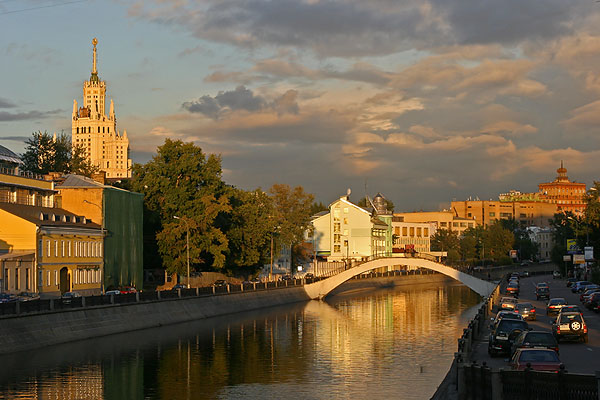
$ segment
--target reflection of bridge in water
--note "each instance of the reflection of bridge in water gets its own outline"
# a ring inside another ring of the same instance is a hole
[[[495,288],[496,284],[480,279],[456,269],[437,262],[435,257],[425,254],[418,253],[413,257],[380,257],[367,261],[361,262],[330,277],[304,286],[307,293],[312,299],[322,299],[328,295],[334,289],[353,277],[377,269],[385,267],[399,265],[424,268],[432,270],[441,273],[461,282],[477,293],[484,297],[489,296]]]

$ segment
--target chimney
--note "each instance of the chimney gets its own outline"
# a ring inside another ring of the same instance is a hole
[[[93,180],[103,185],[107,184],[106,183],[106,172],[104,171],[100,171],[98,172],[93,174],[92,177]]]

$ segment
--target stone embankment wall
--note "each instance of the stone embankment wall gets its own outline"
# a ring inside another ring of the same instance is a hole
[[[301,286],[256,292],[247,292],[201,297],[195,297],[139,303],[119,304],[78,309],[5,317],[0,322],[0,354],[5,354],[63,343],[137,330],[190,321],[204,318],[311,300]]]

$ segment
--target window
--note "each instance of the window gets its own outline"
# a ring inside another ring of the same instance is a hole
[[[415,233],[415,229],[414,227],[410,227],[409,232],[410,232],[410,236],[413,237],[414,237]]]
[[[43,271],[39,271],[38,276],[38,286],[43,286]]]
[[[40,258],[43,257],[43,240],[40,239],[38,242],[38,255]]]
[[[54,243],[54,256],[57,257],[58,257],[58,240],[55,240]]]
[[[71,241],[69,240],[67,245],[68,249],[68,257],[71,257]]]
[[[4,279],[4,290],[7,291],[9,290],[9,272],[8,268],[5,268],[3,272]]]
[[[489,216],[491,217],[495,217],[495,212],[489,212]]]
[[[63,240],[61,240],[61,245],[62,249],[61,253],[61,257],[65,257],[65,241]]]
[[[51,247],[50,240],[47,240],[47,256],[50,257],[51,255]]]
[[[349,211],[348,207],[345,207],[343,212],[345,213],[343,214],[348,214],[349,212]],[[123,154],[123,151],[121,151],[121,154]]]
[[[425,237],[429,237],[429,229],[427,228],[423,228],[423,236]]]
[[[19,268],[15,268],[15,290],[20,290],[19,273]]]
[[[394,234],[398,236],[400,236],[400,229],[399,227],[395,227],[394,230]]]
[[[59,285],[58,274],[58,270],[55,270],[54,273],[54,285],[57,286]]]
[[[30,268],[26,268],[25,271],[26,272],[25,277],[25,287],[27,291],[31,290],[31,273]]]
[[[422,229],[421,227],[417,227],[416,234],[417,232],[417,237],[421,237],[422,235]]]
[[[46,285],[49,286],[51,285],[51,272],[49,271],[47,271],[47,280]]]
[[[454,227],[459,227],[459,223],[457,222],[453,222],[452,225]]]
[[[402,236],[408,236],[408,228],[406,227],[402,227]]]
[[[443,227],[447,227],[447,222],[440,222],[440,226]]]
[[[334,245],[334,253],[340,253],[341,251],[341,246],[339,244],[335,244],[337,245]]]
[[[341,229],[341,226],[339,222],[334,222],[334,232],[338,232],[339,233]]]

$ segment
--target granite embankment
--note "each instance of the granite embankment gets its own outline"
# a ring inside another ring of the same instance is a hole
[[[4,317],[0,319],[0,354],[4,354],[96,337],[190,321],[199,319],[310,300],[302,287],[293,287],[267,291],[238,293],[201,297],[195,297],[138,303],[118,304],[77,309]]]
[[[52,345],[137,330],[163,326],[263,308],[310,301],[302,286],[196,297],[189,297],[69,309],[0,317],[0,354],[5,354],[34,349]],[[441,274],[423,272],[418,274],[395,276],[372,275],[366,279],[352,279],[335,290],[334,294],[350,294],[357,291],[397,286],[434,285],[453,280]]]

